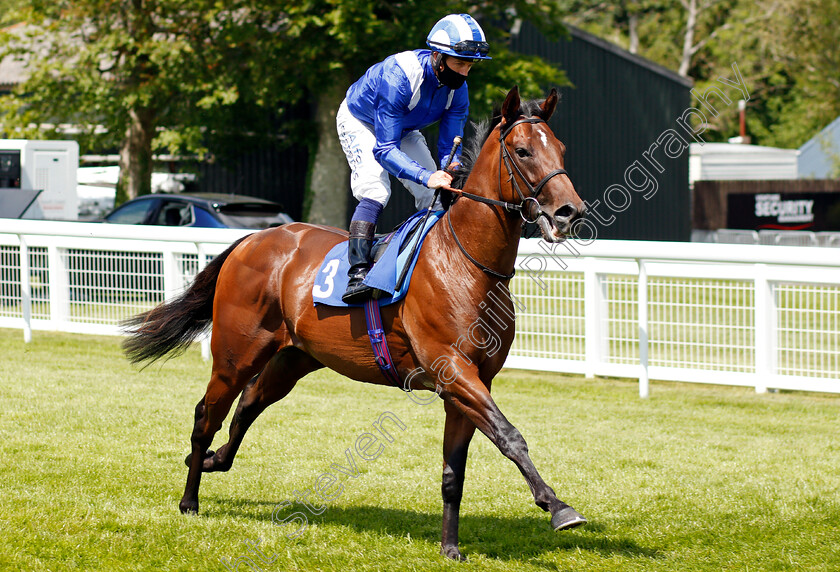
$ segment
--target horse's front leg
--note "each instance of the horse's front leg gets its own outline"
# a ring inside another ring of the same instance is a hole
[[[445,402],[444,406],[446,414],[444,438],[443,443],[443,473],[442,480],[443,516],[441,554],[449,558],[457,560],[466,560],[461,554],[458,545],[459,512],[463,489],[466,463],[469,444],[476,428],[472,421],[465,417],[451,402]]]
[[[496,445],[500,452],[516,464],[530,488],[537,506],[551,514],[551,524],[555,530],[571,528],[585,523],[586,519],[570,506],[557,498],[552,488],[545,483],[530,458],[526,442],[518,430],[505,418],[492,398],[488,389],[480,380],[477,374],[471,375],[467,372],[463,372],[454,381],[445,387],[441,394],[443,398],[464,414],[470,421]]]

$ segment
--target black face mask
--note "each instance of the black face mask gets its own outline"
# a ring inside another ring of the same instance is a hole
[[[443,85],[451,89],[456,90],[460,88],[465,83],[467,76],[458,73],[447,66],[445,57],[443,60],[442,64],[438,69],[438,79]]]

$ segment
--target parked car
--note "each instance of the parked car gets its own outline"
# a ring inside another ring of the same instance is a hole
[[[173,194],[157,193],[138,197],[126,202],[103,217],[103,222],[121,224],[135,224],[173,226],[185,226],[211,228],[239,228],[262,229],[281,225],[293,221],[280,204],[259,198],[231,194],[193,193]]]
[[[105,223],[222,228],[240,228],[257,230],[292,222],[292,218],[284,212],[280,204],[259,198],[230,194],[184,193],[175,194],[155,193],[133,199],[114,209],[100,221]],[[157,300],[163,289],[163,260],[158,254],[137,252],[114,258],[110,253],[83,249],[69,249],[68,254],[69,281],[71,301],[82,303],[93,300]],[[198,269],[197,259],[187,258],[179,261],[185,274],[195,274]]]

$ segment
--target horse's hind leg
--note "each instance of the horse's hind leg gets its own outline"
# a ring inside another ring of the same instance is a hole
[[[195,421],[191,439],[191,454],[189,458],[189,470],[184,494],[179,504],[181,513],[198,513],[198,495],[204,459],[215,434],[220,428],[235,398],[243,389],[249,380],[260,371],[276,351],[277,345],[273,338],[261,337],[250,340],[247,348],[235,354],[236,358],[231,357],[231,351],[241,339],[220,339],[224,335],[214,333],[213,344],[214,361],[211,378],[205,395],[195,408]],[[226,348],[218,352],[217,348]]]
[[[245,434],[253,422],[267,407],[285,397],[294,387],[299,379],[311,372],[323,367],[322,364],[303,351],[291,346],[282,349],[274,355],[262,372],[249,382],[242,394],[230,425],[229,442],[223,445],[213,454],[206,457],[203,462],[203,471],[208,472],[229,470]]]

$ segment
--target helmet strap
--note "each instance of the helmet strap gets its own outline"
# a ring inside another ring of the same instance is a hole
[[[431,57],[431,61],[432,65],[435,75],[438,80],[439,87],[443,85],[441,81],[441,74],[443,62],[444,55],[440,52],[433,51]]]

